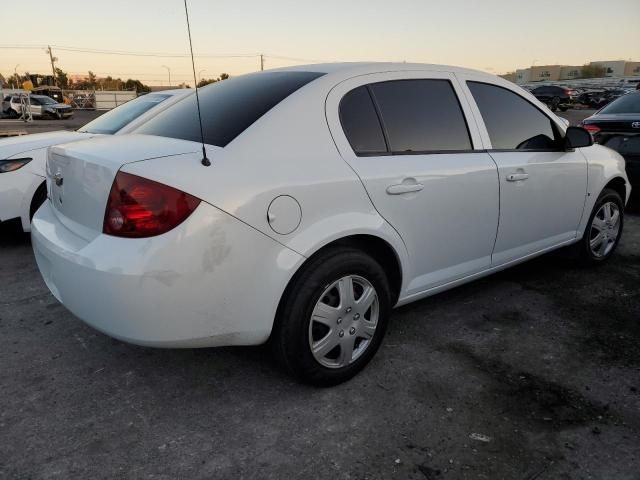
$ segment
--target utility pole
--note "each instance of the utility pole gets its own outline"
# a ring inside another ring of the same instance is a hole
[[[52,70],[54,85],[57,86],[57,82],[55,69],[55,65],[54,62],[58,59],[53,56],[52,51],[50,46],[48,46],[47,52],[48,52],[50,59]]]
[[[264,69],[264,54],[260,54],[260,70],[263,71]]]
[[[162,65],[162,67],[166,68],[168,72],[169,87],[171,87],[171,77],[170,68],[168,66]]]

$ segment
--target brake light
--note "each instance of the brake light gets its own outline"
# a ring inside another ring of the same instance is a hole
[[[103,233],[119,237],[140,238],[155,236],[166,232],[174,228],[185,220],[195,209],[200,203],[199,199],[181,191],[163,184],[134,175],[119,171],[114,180],[107,202],[103,227]]]
[[[598,126],[590,124],[583,124],[582,127],[586,130],[590,132],[591,134],[595,134],[599,132],[601,130]]]

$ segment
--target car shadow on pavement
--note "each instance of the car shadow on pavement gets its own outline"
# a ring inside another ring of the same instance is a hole
[[[21,223],[19,219],[12,220],[0,223],[0,248],[16,246],[28,243],[30,242],[30,234],[22,231]]]

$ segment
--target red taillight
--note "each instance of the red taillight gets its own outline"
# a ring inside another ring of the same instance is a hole
[[[582,127],[586,130],[590,132],[591,134],[595,134],[599,132],[601,130],[598,126],[590,124],[583,124]]]
[[[120,237],[139,238],[155,236],[167,232],[183,222],[200,203],[199,199],[177,189],[134,175],[122,172],[118,172],[112,186],[107,202],[103,227],[103,233]]]

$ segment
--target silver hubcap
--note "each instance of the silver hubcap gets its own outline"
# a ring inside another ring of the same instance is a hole
[[[308,339],[310,348],[314,357],[321,365],[331,368],[339,368],[350,364],[363,354],[370,344],[378,324],[379,310],[379,303],[377,294],[372,284],[363,277],[353,275],[343,277],[328,286],[321,295],[314,308],[309,326]]]
[[[593,255],[598,258],[602,258],[609,254],[615,245],[620,232],[620,212],[618,206],[613,202],[606,202],[600,208],[593,219],[590,232],[590,248]]]

